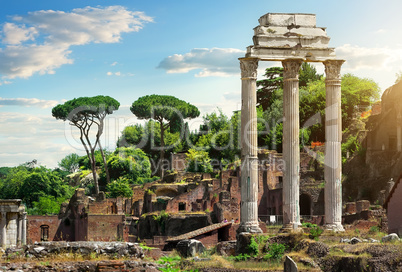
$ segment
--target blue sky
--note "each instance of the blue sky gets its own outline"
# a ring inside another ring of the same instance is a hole
[[[331,37],[330,46],[335,47],[337,56],[346,60],[342,72],[373,79],[383,90],[394,83],[396,73],[402,71],[401,1],[350,1],[289,1],[251,0],[247,1],[229,0],[202,1],[168,0],[118,0],[110,1],[80,0],[37,1],[27,0],[0,1],[0,166],[12,166],[36,159],[43,165],[54,168],[64,156],[73,152],[83,155],[83,150],[74,137],[74,131],[69,126],[51,116],[52,107],[67,100],[81,96],[110,95],[121,103],[121,108],[109,120],[109,130],[105,132],[104,146],[113,149],[119,133],[125,126],[138,122],[128,109],[131,103],[141,96],[154,93],[174,95],[199,107],[203,115],[219,108],[229,115],[240,106],[240,71],[237,58],[242,57],[247,46],[252,44],[253,28],[258,25],[259,17],[270,12],[297,13],[316,13],[318,27],[327,27],[327,34]],[[260,62],[260,76],[266,67],[279,64]],[[199,125],[199,119],[190,123],[194,129]],[[324,68],[320,64],[317,69],[322,73]]]

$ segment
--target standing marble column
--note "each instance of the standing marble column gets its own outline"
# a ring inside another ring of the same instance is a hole
[[[345,231],[341,223],[342,217],[342,168],[341,145],[342,135],[341,102],[341,79],[340,70],[344,60],[328,60],[324,62],[326,77],[326,99],[325,122],[325,135],[326,139],[325,148],[325,165],[324,169],[325,183],[325,228],[329,230],[340,231]]]
[[[7,213],[3,211],[1,213],[1,223],[0,225],[2,238],[1,243],[1,245],[4,249],[7,245]]]
[[[17,246],[21,246],[22,228],[22,214],[20,213],[18,214],[17,229]]]
[[[27,231],[27,226],[26,217],[27,213],[25,212],[23,212],[22,215],[22,235],[21,239],[22,245],[26,245]]]
[[[245,232],[262,233],[258,223],[258,208],[257,204],[258,200],[258,161],[257,154],[258,150],[257,137],[257,123],[256,100],[256,81],[257,75],[258,59],[254,58],[240,58],[241,75],[242,85],[242,98],[241,121],[241,192],[240,225],[237,231],[238,233]]]
[[[299,186],[300,178],[299,174],[300,166],[299,128],[299,79],[298,81],[300,67],[303,61],[300,59],[288,59],[281,62],[284,68],[283,81],[284,79],[283,94],[283,111],[284,115],[283,128],[283,157],[285,164],[285,169],[283,173],[283,231],[297,231],[301,230],[299,202]]]

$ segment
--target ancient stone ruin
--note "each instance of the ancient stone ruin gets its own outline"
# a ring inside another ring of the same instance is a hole
[[[257,206],[258,194],[257,122],[256,113],[256,91],[257,69],[259,61],[281,61],[284,68],[284,86],[283,103],[284,107],[283,136],[283,157],[285,164],[283,183],[283,222],[284,230],[293,231],[300,230],[299,190],[300,178],[299,116],[299,87],[298,74],[302,62],[321,62],[325,65],[326,81],[326,112],[325,131],[326,135],[325,156],[325,228],[337,231],[343,231],[341,220],[342,213],[341,184],[341,82],[340,70],[344,60],[336,59],[334,48],[328,48],[329,39],[324,28],[316,27],[316,16],[312,14],[288,14],[268,13],[259,19],[259,25],[254,28],[253,45],[248,47],[245,57],[240,59],[242,86],[242,100],[241,123],[242,147],[241,157],[242,161],[241,173],[241,224],[237,232],[261,232],[258,226],[258,210]]]
[[[13,200],[5,199],[0,199],[1,226],[0,224],[1,232],[1,247],[17,246],[26,245],[26,231],[27,230],[26,223],[26,214],[24,205],[21,204],[22,200],[18,199],[11,199]]]

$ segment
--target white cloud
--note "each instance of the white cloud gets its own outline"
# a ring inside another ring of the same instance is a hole
[[[56,106],[59,102],[54,100],[42,100],[35,98],[4,98],[0,97],[0,106],[18,106],[33,107],[48,108]]]
[[[2,40],[3,43],[17,45],[23,42],[30,40],[34,40],[35,35],[37,34],[37,30],[33,27],[28,28],[24,25],[19,26],[13,23],[5,23],[3,27],[3,34],[4,38]]]
[[[53,45],[48,45],[29,45],[25,46],[17,45],[9,46],[2,50],[0,48],[0,74],[4,75],[4,78],[12,79],[17,77],[26,78],[31,77],[34,73],[45,74],[54,74],[56,68],[58,68],[64,64],[72,64],[73,60],[68,58],[68,56],[71,52],[65,47],[57,47]]]
[[[379,29],[373,32],[376,34],[380,34],[388,32],[388,30],[384,29]]]
[[[74,60],[67,58],[71,52],[70,47],[73,45],[82,45],[90,43],[115,43],[121,41],[121,34],[138,31],[143,28],[144,24],[154,20],[142,12],[130,11],[121,6],[110,6],[108,7],[88,7],[75,9],[70,12],[48,10],[44,10],[32,12],[25,16],[13,16],[13,23],[6,22],[1,30],[3,38],[2,41],[5,46],[0,49],[0,74],[3,78],[30,77],[35,73],[46,74],[51,74],[55,72],[55,69],[65,64],[72,64]]]
[[[350,45],[349,43],[344,45],[336,48],[336,53],[339,58],[346,60],[344,67],[351,71],[362,69],[371,69],[380,70],[386,68],[390,68],[389,64],[393,63],[402,59],[402,49],[380,48],[370,48]]]
[[[241,99],[241,94],[238,92],[225,92],[223,95],[224,99],[227,101],[232,101],[239,102]]]
[[[129,11],[125,7],[119,6],[110,6],[105,8],[97,7],[89,7],[73,9],[71,12],[45,10],[30,12],[27,16],[15,18],[20,21],[28,23],[33,25],[42,32],[46,33],[48,42],[59,44],[80,45],[92,42],[101,43],[112,43],[119,42],[121,38],[121,34],[136,31],[138,31],[143,28],[144,23],[152,22],[152,18],[146,15],[142,12]]]
[[[13,82],[9,81],[5,80],[6,81],[0,82],[0,86],[3,85],[11,84]]]
[[[231,48],[214,48],[210,49],[206,48],[200,48],[196,49],[192,49],[189,53],[183,54],[175,54],[164,59],[160,62],[157,68],[165,69],[167,73],[187,73],[193,70],[202,70],[194,76],[198,77],[219,76],[218,77],[235,75],[240,73],[239,63],[238,58],[244,55],[245,51]]]
[[[109,72],[105,73],[109,76],[114,76],[112,75],[117,76],[134,76],[134,74],[130,73],[121,73],[120,71],[116,72],[107,71]]]
[[[362,47],[346,44],[335,49],[338,58],[347,60],[342,67],[342,73],[352,73],[360,77],[373,79],[379,85],[382,90],[384,90],[394,84],[396,79],[395,74],[400,71],[402,71],[402,49],[399,47],[391,48],[393,47],[375,48]]]
[[[114,62],[110,65],[113,66],[114,66],[118,64],[118,62]]]
[[[0,114],[0,166],[15,166],[25,162],[37,159],[41,164],[51,168],[56,167],[58,162],[67,155],[72,153],[76,153],[80,155],[85,155],[84,149],[79,139],[79,132],[77,128],[72,126],[68,123],[54,118],[50,114],[28,114],[16,112],[6,112],[2,111]],[[117,140],[121,132],[126,126],[138,123],[139,121],[130,111],[130,106],[122,105],[119,110],[105,118],[105,129],[101,139],[102,147],[111,150],[115,150]]]

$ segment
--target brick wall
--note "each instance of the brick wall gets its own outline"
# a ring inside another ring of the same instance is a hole
[[[88,212],[92,214],[107,214],[112,213],[114,204],[113,203],[108,201],[109,200],[104,200],[106,201],[93,202],[89,204],[89,210]]]
[[[179,203],[185,203],[185,211],[190,212],[192,211],[192,204],[190,203],[194,203],[197,202],[197,199],[202,199],[204,195],[205,191],[205,185],[206,184],[202,183],[199,185],[191,191],[177,196],[170,200],[169,201],[166,207],[166,211],[169,212],[174,213],[179,212]]]
[[[61,221],[56,215],[54,216],[36,216],[28,215],[27,218],[27,243],[32,243],[36,241],[39,242],[41,241],[41,225],[45,225],[49,226],[49,235],[48,239],[49,241],[58,240],[56,236],[57,231],[59,227]]]
[[[74,221],[74,230],[75,228],[74,237],[74,241],[86,241],[90,240],[88,238],[89,235],[88,230],[88,215],[86,214],[80,214]]]
[[[193,239],[195,239],[201,242],[202,242],[203,245],[208,248],[208,247],[212,247],[216,245],[218,242],[218,230],[213,230],[215,231],[198,236]]]
[[[140,187],[142,186],[134,186],[133,188],[133,192],[132,201],[133,203],[140,200],[143,200],[145,192],[145,190]]]
[[[88,215],[88,237],[87,237],[89,241],[115,241],[119,239],[123,239],[123,229],[122,225],[124,225],[125,219],[125,215]]]

